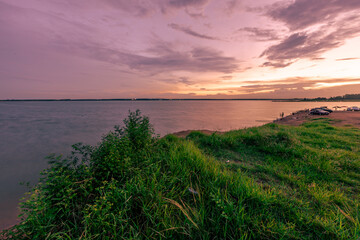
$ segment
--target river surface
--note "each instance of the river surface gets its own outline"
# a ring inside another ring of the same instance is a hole
[[[174,132],[192,129],[204,129],[222,131],[262,125],[278,118],[282,112],[286,115],[299,110],[326,105],[330,108],[334,106],[360,106],[358,102],[325,103],[309,102],[283,102],[261,101],[230,101],[122,101],[76,102],[72,101],[56,102],[0,102],[0,230],[17,222],[19,200],[28,189],[18,183],[21,182],[36,183],[41,170],[47,167],[47,161],[45,157],[51,153],[62,153],[66,155],[70,152],[72,144],[79,142],[87,144],[95,144],[100,141],[102,135],[113,129],[113,125],[121,125],[123,119],[127,117],[129,110],[140,109],[144,115],[149,116],[157,134],[163,135]]]

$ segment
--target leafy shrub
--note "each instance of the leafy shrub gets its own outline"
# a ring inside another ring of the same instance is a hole
[[[110,219],[105,212],[110,213],[115,209],[108,201],[112,199],[112,204],[125,197],[118,193],[109,194],[114,190],[114,186],[123,184],[145,164],[147,156],[151,154],[150,145],[154,143],[153,129],[147,116],[142,116],[138,109],[136,112],[129,112],[129,116],[124,121],[124,127],[115,126],[115,130],[104,136],[100,144],[95,147],[78,144],[73,145],[73,150],[70,156],[66,157],[51,155],[49,159],[50,167],[42,172],[42,177],[38,183],[27,196],[21,206],[22,212],[21,216],[22,222],[9,231],[8,236],[17,239],[25,238],[44,239],[50,235],[73,238],[73,232],[84,230],[92,232],[96,227],[99,231],[100,223],[109,224]],[[119,197],[114,199],[114,194]]]
[[[106,135],[98,147],[92,154],[92,159],[91,164],[92,170],[98,179],[102,180],[119,179],[126,181],[125,176],[129,175],[130,171],[135,171],[140,166],[147,155],[151,155],[151,146],[154,142],[153,136],[154,132],[148,117],[142,116],[140,111],[136,109],[136,112],[129,112],[129,116],[124,121],[124,126],[122,127],[116,126],[114,131]]]
[[[50,167],[43,172],[41,179],[22,204],[22,222],[2,233],[5,239],[355,239],[359,234],[359,174],[359,151],[350,152],[342,149],[337,158],[333,152],[316,151],[315,146],[302,145],[296,137],[305,138],[304,131],[309,131],[308,127],[288,128],[272,125],[209,136],[199,133],[192,133],[186,140],[170,135],[160,139],[153,137],[153,131],[148,119],[137,112],[130,112],[123,126],[105,135],[100,143],[95,147],[76,144],[70,157],[51,156]],[[351,137],[337,139],[349,144],[356,150],[360,139],[360,133],[346,132]],[[232,163],[216,161],[215,157],[223,158],[225,153],[240,167],[226,168]],[[339,164],[332,164],[337,159]]]

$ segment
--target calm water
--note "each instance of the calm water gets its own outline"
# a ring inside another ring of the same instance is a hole
[[[287,115],[298,110],[326,105],[330,107],[340,105],[359,106],[360,103],[330,103],[251,101],[135,101],[127,102],[115,101],[113,102],[0,102],[0,229],[16,223],[17,207],[19,200],[27,189],[18,184],[23,181],[35,183],[39,176],[39,172],[48,165],[44,157],[52,153],[69,153],[71,145],[77,142],[82,142],[86,144],[95,144],[100,140],[102,135],[112,129],[114,125],[119,125],[127,115],[129,110],[139,109],[149,117],[157,133],[161,135],[188,129],[205,129],[222,131],[260,125],[273,121],[283,112]]]

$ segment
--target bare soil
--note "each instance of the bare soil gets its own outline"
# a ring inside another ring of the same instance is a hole
[[[306,121],[313,119],[322,117],[336,120],[334,123],[335,126],[346,126],[351,125],[355,127],[360,128],[360,111],[335,111],[331,113],[328,115],[310,115],[308,111],[300,111],[285,117],[284,118],[275,120],[274,123],[287,125],[296,126],[300,125]]]

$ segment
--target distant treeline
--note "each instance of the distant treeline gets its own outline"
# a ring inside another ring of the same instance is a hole
[[[131,99],[8,99],[0,100],[0,102],[9,102],[14,101],[12,102],[21,101],[205,101],[203,100],[210,101],[227,101],[232,100],[243,101],[247,101],[251,100],[251,101],[255,100],[260,101],[268,100],[277,101],[284,101],[284,100],[288,101],[293,99],[271,99],[267,98],[255,99],[250,98],[246,99],[222,99],[202,98],[195,98],[189,99],[191,98],[183,99],[177,99],[157,98],[133,98]]]
[[[308,98],[298,99],[296,100],[305,101],[349,101],[360,100],[360,94],[346,94],[342,96],[337,96],[328,98],[322,97],[312,98]]]
[[[327,98],[323,97],[311,98],[294,98],[290,99],[272,98],[231,98],[227,99],[199,98],[174,99],[164,98],[126,98],[104,99],[6,99],[0,100],[0,102],[23,101],[205,101],[230,101],[228,100],[237,101],[276,101],[285,102],[289,101],[293,102],[294,101],[360,101],[360,94],[346,94],[346,95]]]

